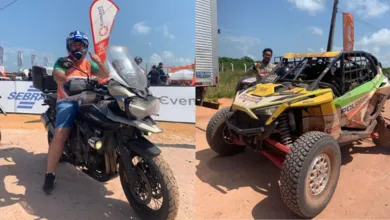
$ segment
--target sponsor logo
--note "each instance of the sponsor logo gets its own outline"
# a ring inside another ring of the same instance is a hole
[[[27,90],[26,92],[10,92],[7,99],[10,100],[16,100],[17,102],[16,108],[19,109],[31,109],[34,107],[35,103],[43,99],[39,90],[35,88],[31,85]]]
[[[193,106],[191,105],[195,106],[195,98],[172,98],[167,96],[163,96],[161,97],[160,98],[160,103],[164,105],[180,105],[187,106],[185,105]]]
[[[350,111],[354,109],[359,106],[366,101],[367,101],[368,97],[366,97],[368,96],[364,97],[351,104],[346,106],[341,109],[341,113],[345,113]]]
[[[211,72],[196,72],[196,77],[203,78],[210,78],[212,74]]]
[[[100,24],[100,26],[103,26],[104,24],[104,20],[103,15],[105,14],[104,7],[103,6],[99,6],[98,9]]]
[[[101,26],[99,31],[99,35],[101,36],[105,36],[108,32],[108,27],[104,25],[105,26]]]
[[[263,99],[261,97],[251,96],[250,96],[246,94],[242,94],[243,95],[239,96],[239,99],[243,102],[247,101],[252,102],[257,104],[258,103]]]

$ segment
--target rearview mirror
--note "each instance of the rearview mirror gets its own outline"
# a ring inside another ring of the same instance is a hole
[[[70,59],[64,58],[65,59],[61,59],[58,64],[62,67],[66,69],[71,69],[69,68],[73,67],[73,63]]]

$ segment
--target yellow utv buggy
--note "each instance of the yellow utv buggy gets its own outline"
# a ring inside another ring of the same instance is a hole
[[[225,156],[233,155],[248,149],[260,152],[281,168],[280,185],[282,199],[289,209],[302,218],[312,218],[324,210],[330,201],[335,190],[339,178],[341,162],[340,146],[352,144],[356,141],[371,137],[376,145],[384,147],[390,147],[390,136],[389,127],[381,113],[390,92],[390,84],[388,79],[382,72],[380,63],[372,54],[362,51],[352,52],[325,52],[296,54],[290,53],[285,55],[268,77],[248,88],[238,91],[231,107],[221,109],[213,116],[208,125],[206,135],[209,146],[220,155]],[[276,75],[277,71],[291,59],[300,59],[299,63],[292,66],[284,75]]]

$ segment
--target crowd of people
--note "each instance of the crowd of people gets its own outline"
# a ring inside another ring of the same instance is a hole
[[[163,63],[161,62],[157,65],[159,66],[153,65],[151,70],[149,72],[147,76],[150,83],[150,85],[158,85],[167,84],[167,76],[163,69]]]
[[[151,85],[162,85],[167,84],[167,76],[163,69],[163,63],[161,62],[157,65],[159,66],[153,65],[150,71],[148,72],[147,77],[150,84]],[[142,63],[142,58],[138,56],[134,58],[134,60],[138,66]],[[144,71],[142,68],[142,67],[140,68]]]

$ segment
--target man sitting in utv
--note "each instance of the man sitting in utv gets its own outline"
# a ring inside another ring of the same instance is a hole
[[[247,71],[250,72],[255,72],[256,80],[257,81],[259,81],[265,77],[273,70],[276,65],[271,62],[273,52],[271,48],[265,48],[263,51],[263,59],[260,63],[256,63]],[[248,80],[253,77],[244,77],[239,80],[239,81],[236,87],[236,92],[237,92],[242,89],[243,89],[247,86],[248,86],[253,83],[247,83],[243,81]]]
[[[53,69],[53,76],[58,86],[57,91],[56,120],[55,125],[55,129],[52,140],[49,147],[47,162],[47,170],[43,187],[43,191],[48,194],[52,193],[54,189],[54,185],[56,178],[55,172],[58,163],[63,152],[64,144],[68,138],[75,117],[78,111],[79,106],[77,101],[72,100],[72,97],[69,97],[65,91],[64,86],[71,78],[86,78],[84,73],[74,68],[66,69],[60,66],[61,59],[69,59],[73,61],[73,65],[87,72],[90,77],[94,75],[102,79],[109,77],[109,72],[97,55],[89,52],[90,57],[92,61],[88,61],[86,57],[88,50],[89,42],[87,37],[83,32],[75,31],[70,33],[66,40],[66,48],[69,56],[60,58],[56,62]]]
[[[254,65],[252,67],[249,71],[253,71],[257,73],[256,76],[257,81],[259,81],[263,78],[267,76],[273,70],[276,65],[271,62],[270,62],[272,58],[273,52],[271,48],[265,48],[263,51],[263,58],[261,62]]]

